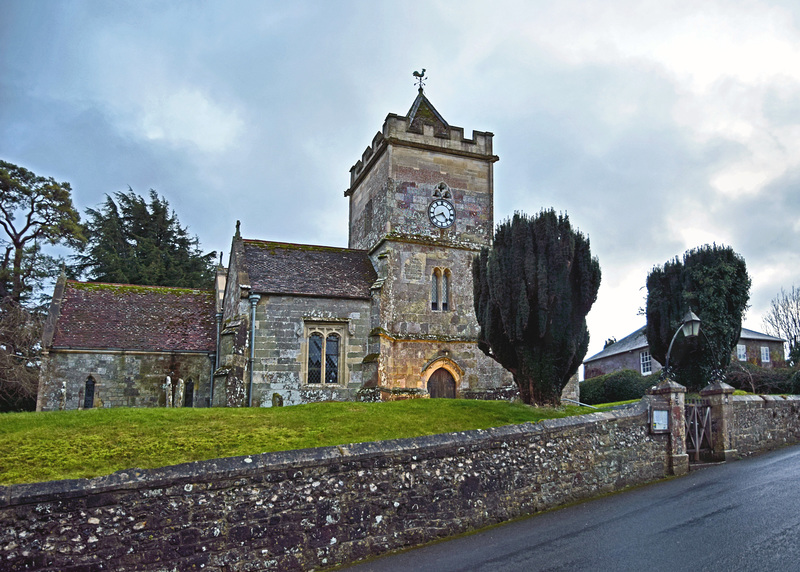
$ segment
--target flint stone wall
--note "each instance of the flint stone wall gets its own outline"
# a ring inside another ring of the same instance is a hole
[[[417,438],[221,459],[150,470],[131,470],[89,480],[72,480],[0,487],[0,567],[6,570],[115,571],[204,569],[214,571],[319,569],[423,543],[625,487],[659,479],[667,474],[667,435],[650,435],[647,429],[647,407],[643,401],[632,408],[544,422]]]
[[[744,456],[767,451],[786,445],[800,442],[800,396],[746,395],[748,396],[733,396],[733,426],[732,445],[739,455]]]

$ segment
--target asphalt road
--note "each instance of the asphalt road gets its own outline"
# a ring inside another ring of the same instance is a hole
[[[685,570],[710,571],[800,571],[800,445],[752,458],[691,471],[688,475],[528,518],[471,535],[386,557],[346,569],[352,571],[492,571],[642,571],[651,572]]]

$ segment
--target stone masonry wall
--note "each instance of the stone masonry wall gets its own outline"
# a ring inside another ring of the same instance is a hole
[[[213,571],[319,569],[418,544],[663,477],[667,472],[667,436],[648,434],[646,405],[642,402],[627,410],[456,434],[213,460],[146,471],[134,469],[88,480],[58,481],[0,488],[0,567],[6,570],[180,570],[203,569]]]
[[[738,455],[745,456],[778,448],[784,445],[800,442],[800,396],[790,396],[746,395],[748,396],[733,396],[733,426],[731,443]]]
[[[253,389],[253,404],[264,407],[272,406],[273,395],[277,394],[285,405],[328,400],[353,400],[364,382],[362,374],[364,358],[367,354],[367,342],[370,326],[370,301],[350,299],[324,299],[294,296],[263,296],[258,304],[256,312],[256,334]],[[340,324],[343,337],[342,360],[339,366],[340,384],[306,384],[307,339],[305,333],[305,326],[316,323]]]
[[[613,355],[593,361],[584,366],[584,379],[590,379],[602,375],[626,369],[632,370],[641,373],[641,359],[640,354],[645,348],[638,348],[635,350]],[[651,359],[652,374],[657,374],[662,370],[662,366],[655,359]]]
[[[474,310],[471,266],[475,251],[388,241],[373,253],[378,269],[385,265],[387,279],[383,281],[380,293],[381,310],[378,328],[381,332],[378,383],[381,387],[424,389],[433,361],[444,356],[452,363],[452,370],[461,396],[461,390],[496,389],[514,385],[511,375],[477,347],[478,325]],[[431,306],[431,276],[436,268],[448,272],[450,287],[447,311],[433,310]]]
[[[205,407],[209,405],[210,382],[213,358],[207,354],[189,353],[57,351],[51,349],[43,365],[47,373],[40,389],[40,402],[44,411],[64,409],[77,409],[83,407],[83,394],[87,378],[91,375],[95,382],[94,407],[163,407],[167,403],[165,381],[167,376],[171,377],[172,387],[177,387],[180,378],[185,382],[191,380],[194,384],[193,407]]]

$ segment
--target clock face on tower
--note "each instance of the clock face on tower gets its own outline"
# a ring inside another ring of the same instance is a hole
[[[452,225],[455,220],[455,210],[453,205],[450,201],[443,199],[437,199],[430,203],[428,211],[430,221],[435,226],[442,228],[446,228]]]

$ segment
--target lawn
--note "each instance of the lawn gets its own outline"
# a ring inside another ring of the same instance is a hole
[[[97,409],[78,411],[0,414],[0,436],[3,446],[0,456],[0,485],[99,476],[130,468],[151,468],[214,458],[418,436],[501,426],[587,413],[594,410],[572,406],[557,408],[533,408],[521,404],[496,401],[425,399],[381,403],[329,402],[278,408]]]

